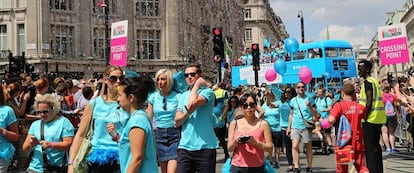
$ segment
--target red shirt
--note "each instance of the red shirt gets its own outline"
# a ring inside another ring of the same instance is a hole
[[[333,116],[336,120],[336,122],[339,122],[341,115],[345,115],[346,119],[347,118],[351,125],[352,131],[352,141],[349,141],[355,143],[353,146],[354,149],[358,150],[357,146],[360,146],[356,143],[358,143],[362,144],[363,139],[362,136],[363,135],[362,130],[361,121],[363,118],[365,114],[365,107],[361,105],[354,101],[342,101],[333,105],[333,107],[330,112],[330,116]],[[349,143],[347,144],[351,144],[353,143]]]

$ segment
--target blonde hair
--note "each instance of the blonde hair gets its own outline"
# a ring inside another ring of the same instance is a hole
[[[161,74],[165,74],[167,79],[167,86],[166,88],[169,93],[172,89],[174,84],[173,74],[171,70],[167,69],[160,69],[160,71],[159,69],[155,75],[155,78],[156,82],[158,78]]]
[[[111,65],[107,67],[104,71],[103,75],[103,79],[106,80],[109,76],[111,72],[118,70],[120,70],[123,75],[123,70],[118,66]],[[106,83],[104,82],[102,82],[102,87],[100,91],[100,95],[102,95],[104,100],[108,99],[107,96],[108,92],[108,88]]]
[[[33,104],[33,108],[34,110],[38,110],[38,106],[40,103],[47,104],[49,106],[53,113],[53,115],[55,115],[60,112],[61,108],[61,104],[60,103],[56,98],[54,95],[50,94],[46,94],[42,95],[37,95],[35,98],[35,103]]]

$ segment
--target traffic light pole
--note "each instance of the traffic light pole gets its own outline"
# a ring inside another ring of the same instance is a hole
[[[105,57],[104,57],[106,61],[106,65],[109,65],[110,61],[110,52],[109,35],[109,5],[108,0],[105,1],[104,11],[105,21],[104,19],[105,25],[105,46],[106,44],[105,51]]]

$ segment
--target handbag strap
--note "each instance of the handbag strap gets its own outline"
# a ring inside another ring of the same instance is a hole
[[[97,99],[95,99],[93,103],[92,111],[91,114],[91,118],[89,124],[87,128],[87,133],[86,138],[89,138],[87,139],[91,138],[92,134],[93,136],[94,126],[94,122],[93,115],[96,105]]]
[[[44,165],[43,163],[43,168],[46,168],[47,162],[47,154],[46,149],[44,149],[41,145],[43,159]],[[40,133],[41,139],[39,140],[43,141],[45,140],[44,137],[44,122],[42,119],[41,122]]]
[[[299,105],[298,103],[297,96],[295,99],[299,110],[302,118],[305,122],[306,120],[303,115]]]

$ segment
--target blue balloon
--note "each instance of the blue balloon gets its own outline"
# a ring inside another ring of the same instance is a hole
[[[284,74],[285,73],[287,68],[286,65],[285,61],[283,59],[279,58],[274,64],[274,68],[276,72],[280,74]]]
[[[292,54],[294,54],[298,51],[299,47],[299,43],[298,42],[295,38],[289,37],[290,38],[286,38],[284,41],[284,46],[287,51]]]

